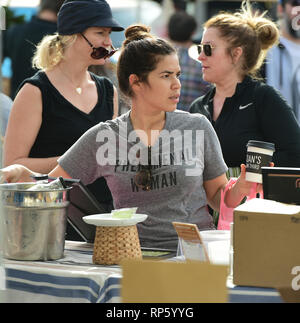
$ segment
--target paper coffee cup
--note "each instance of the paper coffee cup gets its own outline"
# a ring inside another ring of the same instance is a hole
[[[267,166],[268,168],[270,162],[272,161],[272,157],[275,150],[275,145],[272,143],[260,141],[250,140],[247,145],[246,168],[246,180],[251,182],[262,183],[262,176],[261,167]]]

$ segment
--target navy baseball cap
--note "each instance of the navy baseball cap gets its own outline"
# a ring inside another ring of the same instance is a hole
[[[124,29],[112,16],[111,8],[108,3],[104,0],[66,0],[63,4],[58,13],[57,27],[59,35],[70,35],[80,33],[90,27],[105,27],[112,28],[112,31],[123,31]]]

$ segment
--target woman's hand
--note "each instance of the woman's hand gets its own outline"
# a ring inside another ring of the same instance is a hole
[[[261,190],[262,192],[262,185],[260,184],[251,182],[246,180],[246,168],[245,164],[241,164],[241,171],[240,175],[235,184],[236,187],[241,195],[245,196],[249,196],[252,191],[255,189],[258,194]]]
[[[28,182],[33,181],[32,177],[30,176],[34,175],[38,175],[30,170],[24,166],[18,164],[14,164],[1,169],[0,170],[0,182],[2,183],[6,182],[10,183],[17,182]]]
[[[245,196],[251,196],[255,197],[256,193],[261,193],[263,192],[263,188],[262,184],[251,182],[246,180],[246,166],[243,164],[241,164],[241,173],[235,184],[232,187],[227,193],[225,199],[226,203],[228,207],[235,207],[239,205],[242,200]],[[274,167],[274,162],[270,162],[270,167]]]
[[[246,166],[243,164],[241,164],[241,173],[237,181],[237,184],[239,181],[239,188],[240,192],[248,196],[255,190],[256,193],[262,193],[263,189],[263,185],[259,183],[255,183],[247,181],[246,180]],[[272,162],[270,162],[270,167],[274,167],[274,163]]]

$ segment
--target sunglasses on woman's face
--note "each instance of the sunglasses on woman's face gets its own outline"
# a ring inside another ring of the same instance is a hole
[[[81,34],[82,36],[87,42],[91,47],[93,50],[91,54],[91,57],[94,59],[100,59],[104,58],[105,59],[111,57],[117,50],[118,49],[114,49],[112,45],[112,51],[109,51],[103,47],[97,47],[99,48],[94,47],[86,37],[82,34]]]
[[[199,55],[200,55],[202,51],[204,52],[205,56],[212,56],[212,49],[215,48],[215,47],[210,44],[201,44],[197,45],[198,56]]]
[[[149,191],[151,190],[152,182],[151,163],[151,146],[149,146],[148,149],[148,165],[139,165],[139,171],[135,174],[134,179],[134,181],[137,186],[145,191]]]

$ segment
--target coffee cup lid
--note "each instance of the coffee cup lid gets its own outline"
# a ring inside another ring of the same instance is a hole
[[[249,146],[256,147],[270,150],[275,151],[275,145],[274,143],[259,141],[253,140],[249,140],[247,146],[248,148]]]

